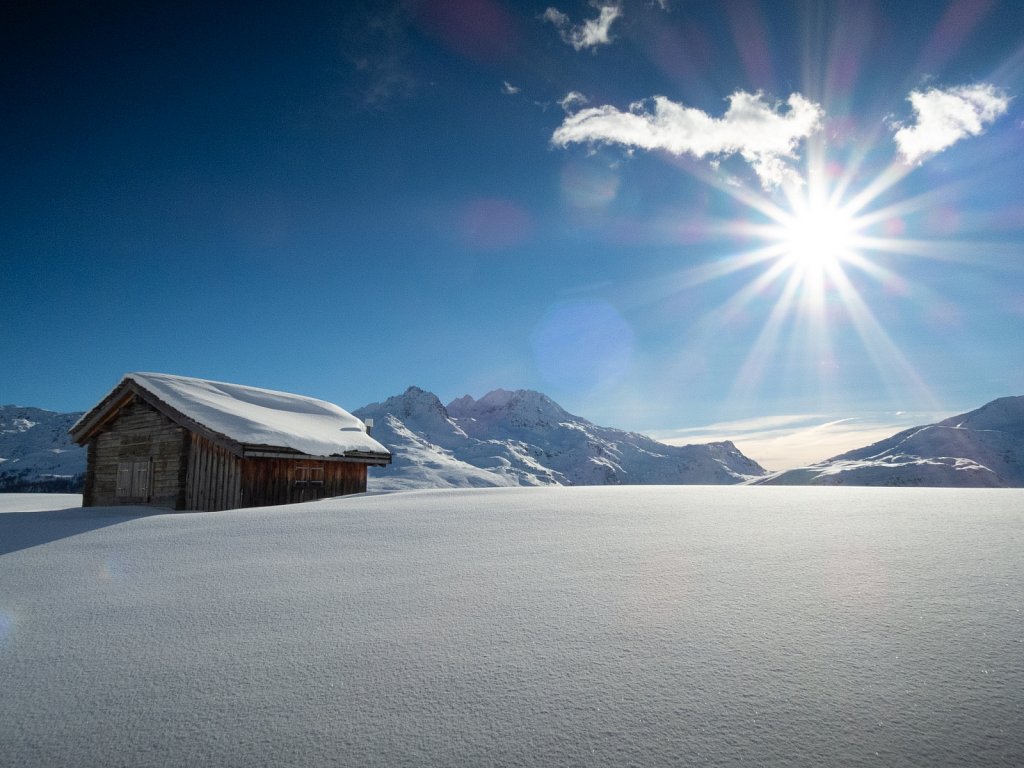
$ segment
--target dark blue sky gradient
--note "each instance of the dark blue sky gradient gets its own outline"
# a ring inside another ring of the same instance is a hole
[[[774,414],[913,408],[920,387],[873,356],[839,306],[830,312],[832,357],[809,361],[794,320],[762,378],[735,395],[738,375],[779,295],[767,292],[724,326],[708,326],[706,315],[757,275],[754,271],[670,291],[682,272],[757,246],[747,238],[716,233],[708,222],[764,219],[704,179],[719,174],[781,205],[738,157],[724,158],[716,171],[706,159],[549,143],[565,114],[556,102],[573,90],[617,109],[658,94],[720,117],[730,92],[763,90],[773,100],[800,93],[825,107],[829,160],[840,170],[864,153],[852,188],[864,188],[894,157],[892,120],[910,120],[910,90],[990,81],[1014,98],[1007,114],[975,136],[933,157],[876,200],[872,208],[933,193],[900,216],[899,237],[963,242],[956,258],[932,259],[892,254],[871,257],[902,279],[882,285],[852,270],[849,277],[938,408],[972,407],[998,395],[1024,393],[1024,228],[1021,94],[1024,76],[1024,7],[1017,2],[773,3],[625,2],[610,45],[574,52],[540,16],[549,3],[437,2],[414,3],[98,4],[86,8],[17,2],[3,10],[2,122],[0,338],[0,401],[65,410],[88,408],[128,370],[153,370],[222,379],[320,396],[352,409],[417,384],[448,398],[498,387],[540,389],[595,421],[647,431]],[[627,329],[624,370],[603,374],[600,344],[582,351],[564,376],[551,376],[547,341],[566,307],[577,313],[614,311]],[[588,3],[555,3],[575,23],[598,14]]]

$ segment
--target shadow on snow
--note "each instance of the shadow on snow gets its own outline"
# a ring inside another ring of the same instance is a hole
[[[159,514],[163,510],[135,507],[127,507],[120,509],[105,507],[87,508],[76,507],[57,510],[22,512],[7,512],[0,514],[0,556],[14,552],[155,514]]]

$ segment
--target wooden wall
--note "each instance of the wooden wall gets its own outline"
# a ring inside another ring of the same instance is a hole
[[[193,434],[188,459],[188,472],[185,484],[184,509],[207,511],[284,504],[366,491],[367,466],[359,463],[297,459],[240,458],[200,436]],[[311,467],[319,469],[317,476],[322,476],[322,483],[309,482]]]
[[[243,500],[241,467],[243,460],[230,452],[199,435],[192,433],[187,465],[187,473],[184,479],[184,502],[181,508],[202,511],[211,511],[251,506]]]
[[[148,504],[162,507],[181,508],[180,488],[184,470],[183,461],[187,452],[188,434],[184,428],[176,425],[136,396],[89,442],[86,487],[83,499],[84,506],[103,506],[133,504]],[[117,496],[117,474],[119,463],[151,460],[148,489],[145,496]]]
[[[304,459],[242,458],[202,436],[175,424],[136,395],[89,443],[87,472],[83,500],[83,506],[144,504],[178,510],[212,511],[244,507],[285,504],[366,491],[367,465],[361,463]],[[149,483],[145,497],[117,495],[118,466],[132,461],[149,461]]]
[[[247,458],[242,461],[242,506],[259,506],[291,503],[366,491],[367,466],[361,463],[294,459]],[[308,467],[322,468],[322,484],[298,482],[301,476],[309,477],[309,473],[299,470]]]

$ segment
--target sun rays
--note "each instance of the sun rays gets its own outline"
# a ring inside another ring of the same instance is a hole
[[[887,16],[881,9],[808,7],[801,12],[803,47],[795,50],[801,67],[784,74],[773,65],[773,30],[758,13],[726,10],[746,77],[736,77],[718,109],[697,90],[638,91],[633,102],[587,101],[574,84],[563,105],[566,115],[550,139],[553,147],[586,144],[593,158],[599,148],[620,147],[630,156],[657,152],[666,165],[692,177],[699,192],[662,207],[646,231],[631,212],[627,225],[657,245],[669,245],[668,266],[621,291],[616,299],[648,308],[671,326],[680,360],[694,360],[718,374],[724,410],[751,412],[773,398],[822,406],[868,396],[875,402],[912,402],[933,410],[940,406],[924,378],[940,391],[948,387],[951,355],[966,361],[985,343],[971,326],[969,289],[978,292],[980,270],[1007,270],[1019,263],[1019,244],[999,234],[1013,227],[974,206],[987,195],[979,181],[1009,147],[1005,122],[1019,68],[1000,67],[986,79],[966,81],[952,73],[903,73],[878,67],[886,50],[875,38]],[[924,41],[922,60],[932,64],[949,59],[988,10],[953,2]],[[1002,143],[983,150],[979,139],[998,123]],[[601,214],[613,211],[618,185],[602,201]],[[1019,207],[1005,207],[1002,220],[1019,220]],[[776,63],[791,64],[788,51],[779,51]],[[1012,179],[1001,179],[1002,190],[1015,189]],[[709,79],[706,90],[714,93],[720,81]]]
[[[905,164],[894,163],[859,186],[855,174],[863,168],[856,163],[844,174],[827,173],[824,150],[817,146],[810,154],[803,184],[792,184],[773,196],[743,188],[721,187],[745,212],[735,219],[727,235],[754,241],[754,246],[685,272],[684,283],[691,287],[726,278],[738,284],[727,299],[703,318],[711,332],[728,326],[732,318],[753,316],[760,327],[736,373],[729,395],[738,400],[752,398],[781,361],[796,362],[805,380],[811,371],[818,380],[810,383],[824,390],[843,374],[838,354],[835,338],[838,333],[853,334],[883,383],[891,390],[910,388],[920,399],[931,402],[930,391],[872,309],[871,297],[877,292],[891,301],[908,282],[888,263],[893,255],[928,256],[934,243],[903,236],[901,218],[929,205],[929,195],[878,205],[880,198],[910,171]]]

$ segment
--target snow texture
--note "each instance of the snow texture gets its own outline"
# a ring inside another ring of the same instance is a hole
[[[393,450],[393,466],[371,472],[367,487],[377,490],[422,487],[466,487],[532,485],[732,484],[763,475],[765,470],[741,453],[731,442],[676,447],[660,443],[643,435],[600,426],[569,413],[545,395],[531,390],[494,390],[478,400],[466,395],[444,406],[434,394],[412,386],[404,394],[355,410],[355,416],[375,419],[374,436]]]
[[[813,465],[782,472],[752,482],[779,485],[845,485],[967,487],[1024,487],[1024,396],[999,398],[976,410],[930,425],[911,428],[884,440]]]
[[[246,386],[157,373],[129,373],[125,377],[184,415],[211,430],[244,445],[289,448],[311,456],[331,456],[354,452],[386,453],[387,449],[368,435],[362,422],[335,404],[309,397]]]
[[[1024,656],[1021,635],[1024,490],[696,487],[554,488],[403,492],[227,512],[159,514],[138,507],[24,511],[21,496],[0,497],[0,618],[0,766],[322,766],[517,765],[522,766],[827,765],[1018,766],[1024,763]]]

